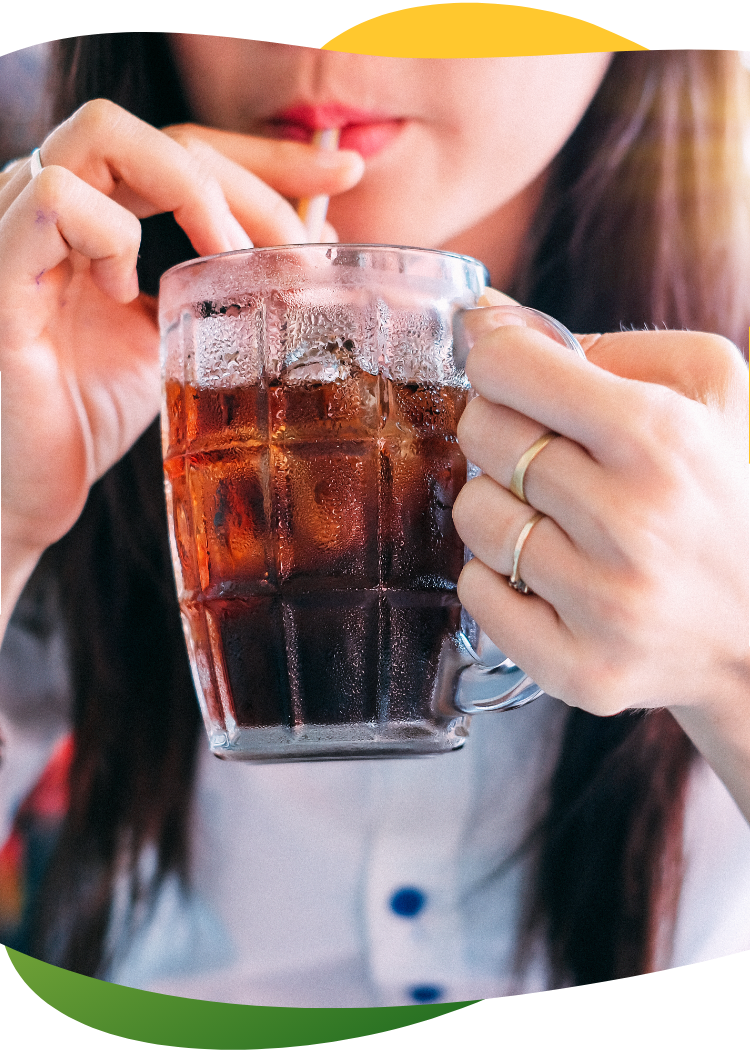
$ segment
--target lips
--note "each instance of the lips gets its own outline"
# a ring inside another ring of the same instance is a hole
[[[297,104],[283,111],[269,120],[269,125],[278,138],[308,143],[316,130],[338,127],[341,131],[339,148],[356,150],[366,159],[380,151],[398,135],[406,120],[379,113],[365,111],[333,103],[317,105]]]

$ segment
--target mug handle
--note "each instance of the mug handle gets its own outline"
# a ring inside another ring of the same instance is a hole
[[[468,715],[491,711],[505,711],[532,701],[543,693],[542,689],[493,643],[466,611],[462,609],[461,628],[454,641],[458,657],[453,699],[456,710]],[[458,312],[454,321],[454,360],[458,369],[463,370],[470,348],[482,334],[505,325],[529,327],[559,342],[577,356],[586,359],[579,342],[568,329],[551,316],[531,308],[512,305],[501,305]],[[482,471],[469,462],[468,478],[472,478]],[[465,547],[465,562],[471,559],[472,553]]]

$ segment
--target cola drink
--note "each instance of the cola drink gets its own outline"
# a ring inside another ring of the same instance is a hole
[[[207,718],[243,757],[275,758],[367,756],[368,739],[376,756],[452,749],[464,741],[460,730],[435,721],[441,659],[461,625],[456,586],[465,553],[452,521],[451,508],[468,472],[456,440],[456,426],[467,400],[467,387],[421,382],[399,382],[352,366],[343,380],[323,381],[270,378],[233,387],[209,387],[171,379],[166,382],[167,443],[164,466],[180,603],[194,672]]]
[[[466,742],[472,714],[525,704],[539,694],[539,688],[489,640],[460,605],[455,592],[465,553],[452,522],[452,505],[467,476],[467,464],[457,445],[456,427],[471,391],[464,367],[488,273],[479,261],[445,251],[377,245],[336,243],[248,249],[178,264],[160,278],[159,313],[163,383],[162,441],[172,557],[191,667],[211,750],[221,758],[260,761],[419,756],[455,751]],[[518,314],[563,329],[535,311],[512,308]]]

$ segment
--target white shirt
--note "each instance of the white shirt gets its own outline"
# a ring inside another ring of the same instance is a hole
[[[464,749],[430,758],[272,765],[218,761],[202,741],[196,788],[190,890],[186,895],[173,878],[164,885],[151,918],[118,953],[108,978],[127,985],[203,999],[302,1007],[390,1005],[493,997],[515,991],[513,957],[528,865],[524,856],[513,858],[541,811],[546,785],[556,760],[567,710],[560,703],[546,698],[511,712],[476,717]],[[750,949],[750,829],[713,771],[700,761],[690,784],[685,827],[686,869],[669,967]],[[40,729],[18,715],[0,722],[7,739],[6,759],[0,772],[0,813],[8,826],[13,810],[38,775],[61,723]],[[525,976],[523,991],[545,989],[544,964]]]

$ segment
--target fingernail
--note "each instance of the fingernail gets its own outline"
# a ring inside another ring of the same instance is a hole
[[[348,150],[344,152],[333,152],[320,150],[316,160],[316,167],[323,170],[329,170],[339,175],[339,181],[343,180],[349,183],[353,184],[360,180],[365,171],[365,161],[358,153]]]
[[[500,306],[483,307],[462,312],[460,316],[462,331],[461,342],[468,347],[473,346],[482,336],[503,326],[514,325],[527,327],[528,323],[512,304]]]

